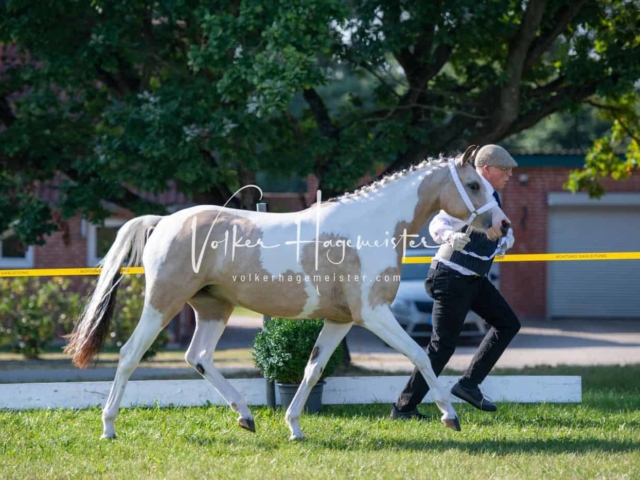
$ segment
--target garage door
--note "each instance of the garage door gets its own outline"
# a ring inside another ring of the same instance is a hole
[[[640,260],[622,261],[598,261],[548,262],[548,315],[553,318],[640,318]],[[552,192],[549,196],[549,214],[548,244],[550,253],[571,252],[619,252],[640,251],[640,194],[608,194],[600,200],[590,200],[587,195],[576,195]]]

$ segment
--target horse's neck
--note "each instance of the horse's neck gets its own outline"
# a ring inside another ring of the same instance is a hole
[[[358,205],[362,216],[372,219],[380,219],[391,218],[396,219],[398,223],[403,222],[408,234],[416,234],[439,205],[439,187],[446,172],[441,164],[435,163],[424,166],[397,178],[392,177],[380,184],[374,189],[363,195],[359,195],[350,201]]]

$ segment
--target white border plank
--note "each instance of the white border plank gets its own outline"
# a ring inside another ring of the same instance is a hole
[[[67,382],[63,383],[0,384],[0,409],[22,410],[67,408],[78,409],[104,405],[112,382]],[[545,402],[558,403],[580,403],[582,399],[581,376],[489,376],[482,385],[483,392],[494,401],[529,403]],[[216,405],[226,404],[220,395],[204,380],[153,380],[149,381],[129,381],[123,398],[122,407],[147,406],[200,406],[209,403]],[[351,404],[393,403],[407,381],[407,376],[365,377],[335,377],[327,379],[323,395],[323,404]],[[231,379],[230,381],[244,397],[249,405],[266,405],[265,379]],[[449,388],[457,381],[457,377],[441,377],[445,387]],[[428,403],[432,400],[429,394],[422,403]],[[276,399],[279,404],[279,395],[276,388]]]

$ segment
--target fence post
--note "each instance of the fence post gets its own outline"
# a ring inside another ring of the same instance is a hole
[[[266,386],[266,402],[268,407],[275,409],[276,405],[275,390],[275,382],[265,378]],[[256,207],[258,212],[266,212],[268,211],[266,203],[258,203]],[[270,319],[270,317],[266,315],[263,315],[263,328],[267,324]]]

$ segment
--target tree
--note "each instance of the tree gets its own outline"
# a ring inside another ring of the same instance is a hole
[[[640,72],[639,4],[623,0],[436,1],[224,0],[213,3],[194,0],[106,2],[97,0],[28,2],[12,0],[0,3],[0,42],[20,49],[14,63],[5,64],[0,83],[0,231],[11,225],[26,243],[39,243],[67,217],[80,213],[95,221],[107,216],[106,201],[141,214],[165,209],[139,192],[161,193],[171,181],[196,202],[223,204],[239,186],[251,183],[257,170],[282,175],[316,173],[325,197],[352,188],[360,177],[383,165],[388,172],[471,143],[495,143],[528,129],[552,113],[572,111],[587,102],[605,107],[619,124],[612,133],[637,129],[637,116],[618,114],[630,99]],[[46,203],[33,190],[34,181],[55,181],[60,193],[58,200]],[[251,209],[257,193],[244,189],[236,205]],[[629,142],[632,154],[628,168],[637,168],[636,140]],[[601,175],[619,171],[615,158],[600,171]]]

